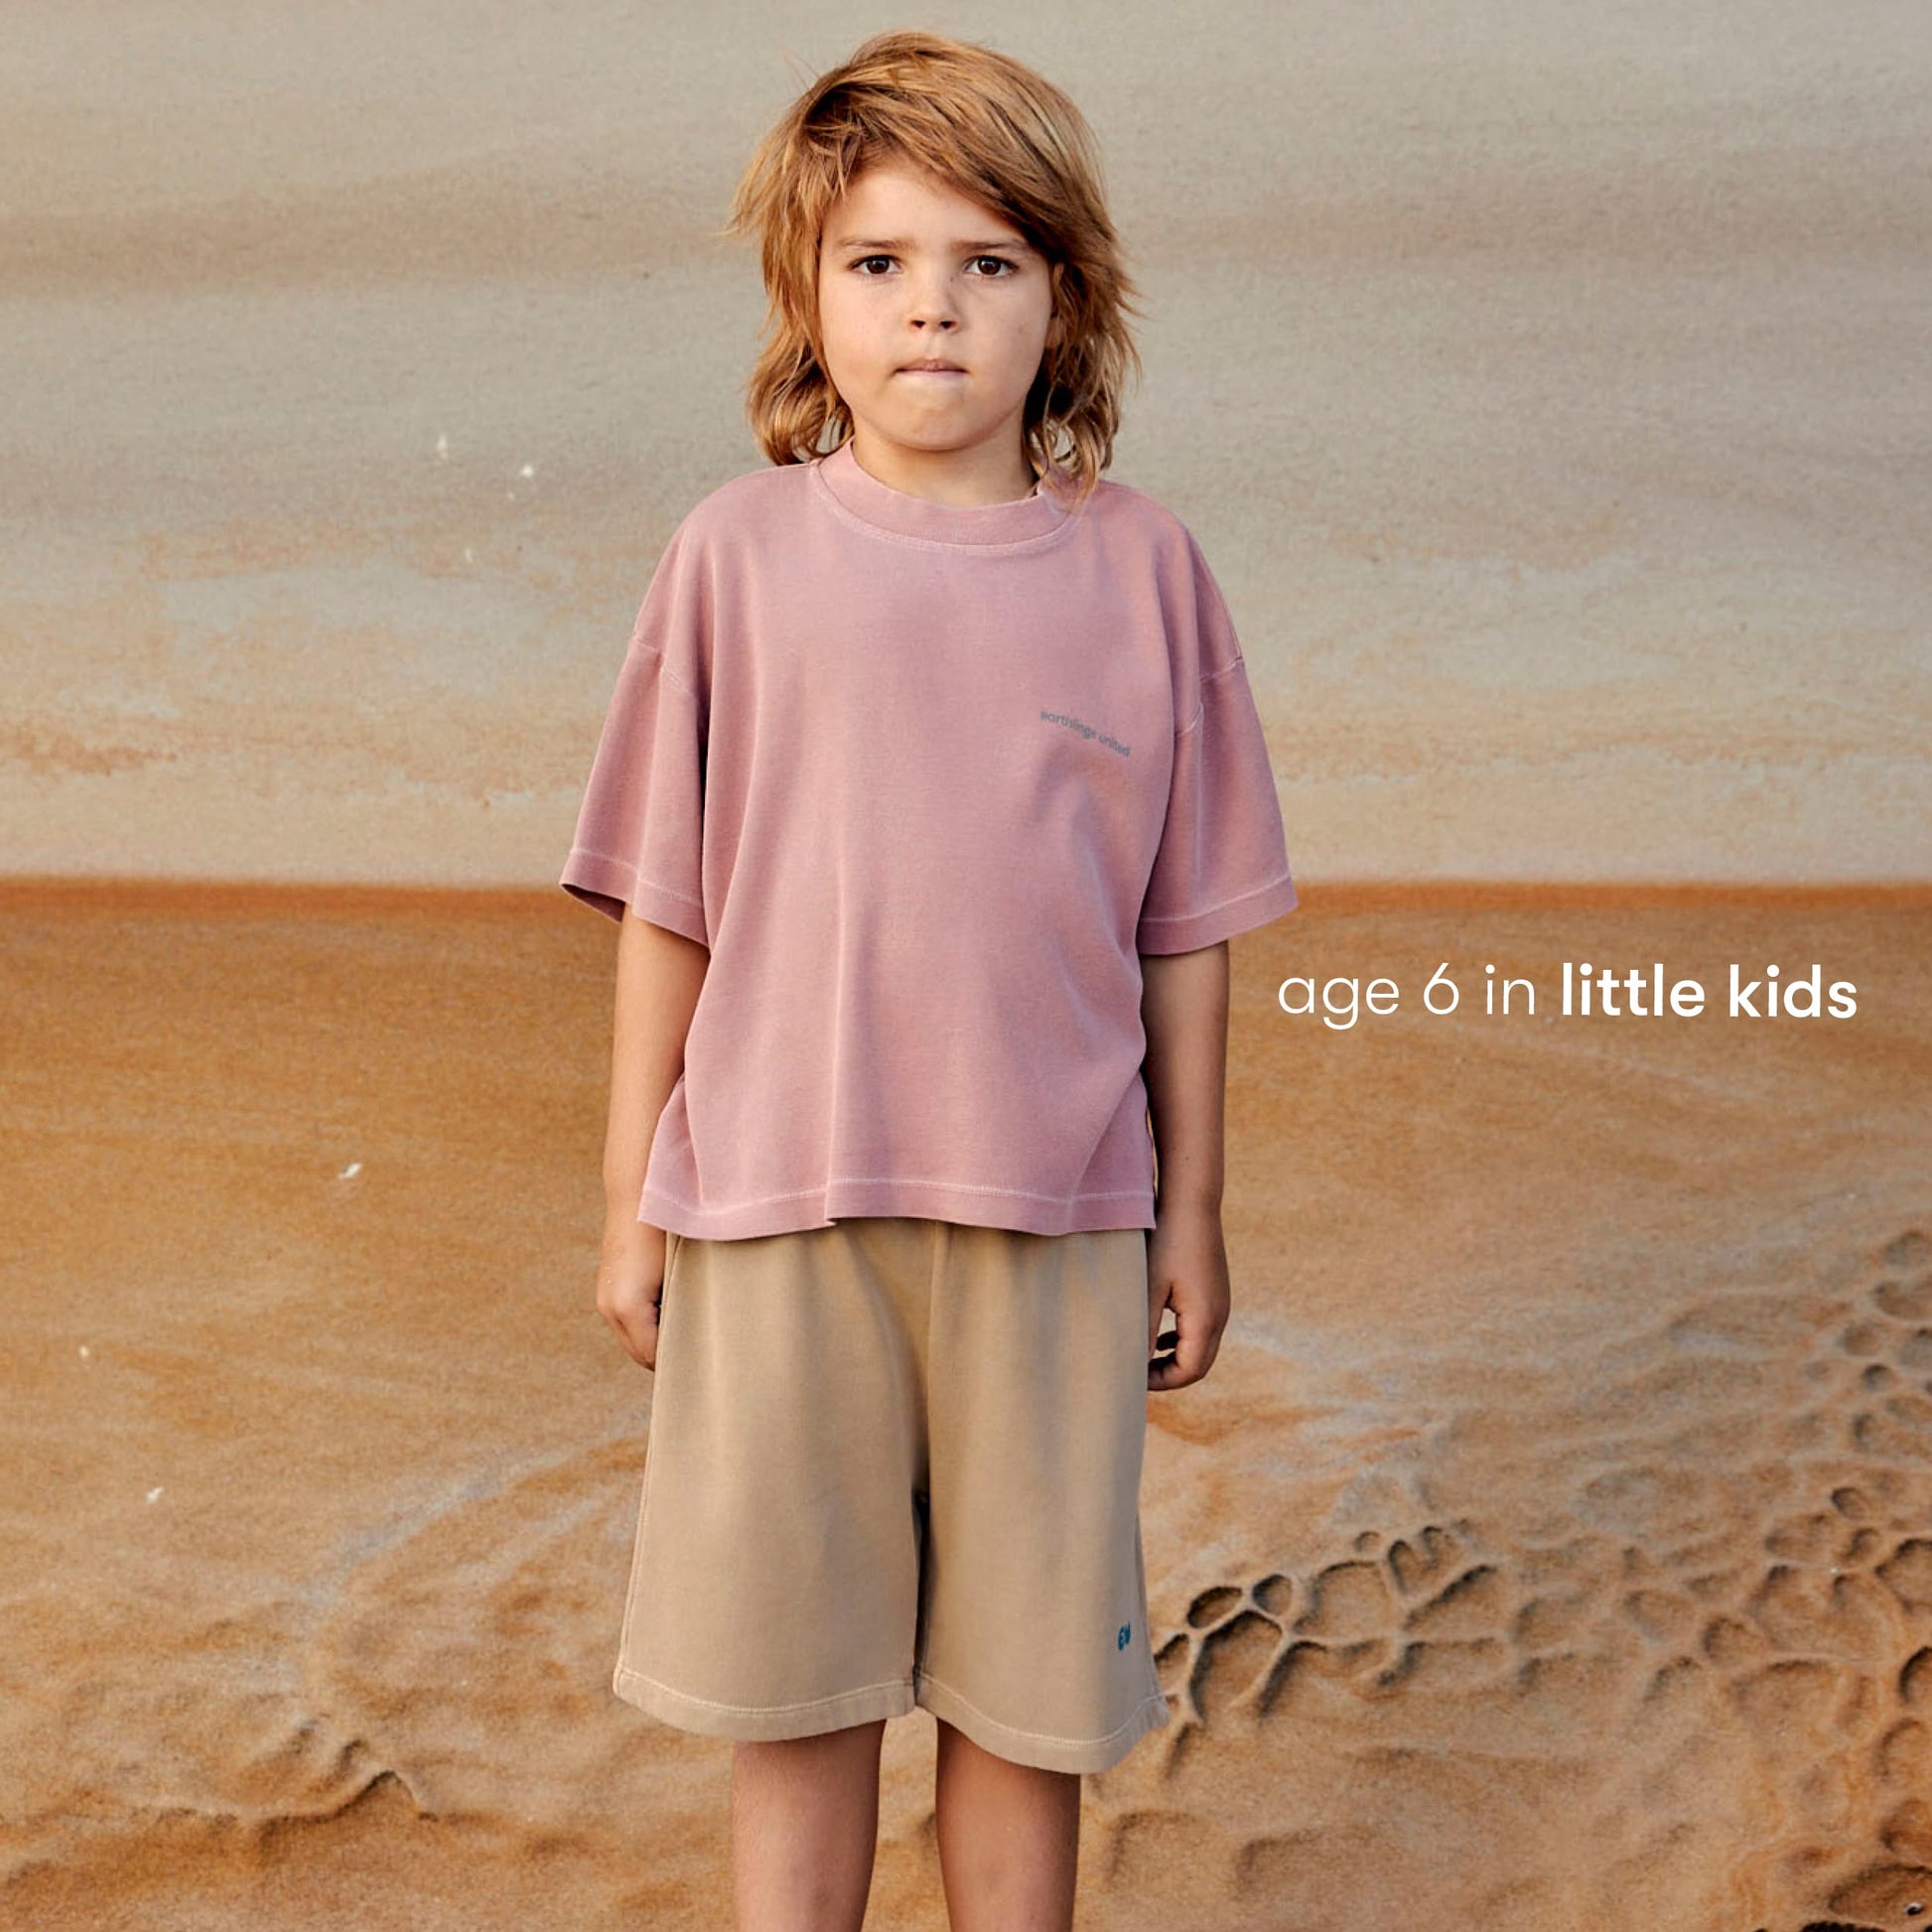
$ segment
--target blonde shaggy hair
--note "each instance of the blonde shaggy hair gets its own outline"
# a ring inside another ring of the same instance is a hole
[[[719,236],[757,236],[767,297],[764,343],[746,386],[746,411],[761,450],[774,465],[807,461],[848,437],[852,419],[824,369],[816,311],[823,220],[850,184],[870,165],[897,163],[924,173],[1008,218],[1058,273],[1053,300],[1061,341],[1047,345],[1024,409],[1024,447],[1036,470],[1059,469],[1082,498],[1111,462],[1126,375],[1143,369],[1127,321],[1138,289],[1123,267],[1123,253],[1105,205],[1097,143],[1081,111],[1063,91],[1018,61],[979,45],[909,29],[872,36],[843,64],[809,83],[758,145],[736,192],[729,220]]]

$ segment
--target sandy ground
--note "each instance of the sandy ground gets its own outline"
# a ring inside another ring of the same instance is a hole
[[[1499,1932],[1793,1932],[1815,1918],[1901,1929],[1932,1896],[1932,1175],[1926,1167],[1932,896],[1314,888],[1291,920],[1236,942],[1228,1217],[1237,1312],[1208,1380],[1151,1402],[1144,1513],[1155,1641],[1177,1721],[1087,1786],[1080,1925],[1344,1932],[1403,1922]],[[555,895],[405,896],[108,887],[0,896],[5,1039],[4,1670],[0,1715],[0,1917],[19,1926],[188,1928],[714,1927],[727,1921],[727,1746],[657,1725],[608,1690],[652,1391],[592,1309],[613,930]],[[1546,1018],[1563,958],[1650,965],[1721,988],[1731,960],[1857,982],[1853,1021]],[[929,1798],[934,1728],[923,1712],[889,1725],[873,1925],[943,1926]],[[1394,976],[1404,1010],[1344,1032],[1282,1016],[1273,990],[1288,973]],[[1539,982],[1538,1017],[1427,1016],[1408,997],[1446,959],[1475,998],[1485,961]]]

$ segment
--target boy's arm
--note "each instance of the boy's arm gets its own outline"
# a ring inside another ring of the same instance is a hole
[[[621,921],[617,963],[611,1090],[603,1167],[608,1218],[615,1225],[635,1220],[651,1141],[660,1115],[682,1068],[685,1038],[709,962],[709,950],[690,939],[626,911]]]
[[[1147,1040],[1144,1068],[1158,1171],[1157,1223],[1149,1244],[1149,1387],[1160,1391],[1198,1380],[1212,1364],[1232,1302],[1220,1218],[1224,1176],[1224,1114],[1230,955],[1225,941],[1185,953],[1141,955],[1143,978],[1142,1018]],[[1155,1354],[1162,1311],[1172,1305],[1177,1322],[1173,1354]]]
[[[1143,985],[1142,1015],[1147,1040],[1145,1071],[1158,1167],[1158,1213],[1163,1219],[1171,1208],[1219,1214],[1224,1178],[1224,1105],[1229,995],[1229,951],[1226,941],[1187,953],[1142,955]]]

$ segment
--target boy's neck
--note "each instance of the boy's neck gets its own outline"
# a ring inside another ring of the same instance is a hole
[[[987,446],[965,451],[930,452],[911,450],[855,430],[850,439],[853,460],[875,480],[900,491],[954,507],[980,507],[1024,499],[1037,492],[1039,480],[1022,449]]]

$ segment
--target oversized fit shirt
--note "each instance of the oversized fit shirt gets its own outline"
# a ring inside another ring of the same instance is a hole
[[[860,467],[849,441],[829,456],[738,476],[699,501],[672,533],[644,596],[597,749],[561,886],[615,920],[633,913],[707,946],[710,956],[676,1081],[654,1129],[637,1218],[690,1238],[748,1238],[865,1215],[908,1215],[1044,1233],[1155,1225],[1140,955],[1193,951],[1282,916],[1297,904],[1265,738],[1227,607],[1194,538],[1176,516],[1141,490],[1106,479],[1079,504],[1055,471],[1027,498],[957,507],[898,490]]]

